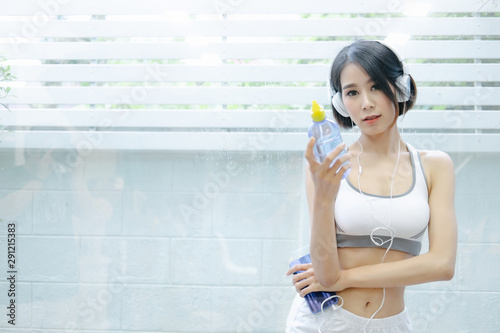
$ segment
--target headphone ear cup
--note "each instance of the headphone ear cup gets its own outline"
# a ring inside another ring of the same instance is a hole
[[[396,94],[397,100],[400,104],[409,100],[411,95],[411,77],[407,74],[405,74],[401,76],[396,80],[396,84],[398,85],[399,89],[400,90],[396,89]]]
[[[343,102],[341,94],[338,92],[334,94],[334,95],[332,98],[332,104],[339,114],[343,116],[344,117],[350,117],[350,116]]]

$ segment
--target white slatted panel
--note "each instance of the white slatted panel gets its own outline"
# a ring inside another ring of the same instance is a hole
[[[103,143],[92,143],[94,149],[239,149],[248,136],[270,133],[275,137],[265,150],[303,150],[304,132],[309,123],[307,108],[312,99],[329,104],[325,84],[331,58],[343,47],[356,38],[382,39],[394,33],[409,35],[410,40],[398,47],[419,87],[417,106],[421,109],[411,111],[403,122],[413,139],[437,145],[429,148],[451,151],[500,151],[500,86],[500,17],[496,3],[487,0],[467,1],[445,0],[432,3],[428,17],[407,17],[406,1],[325,1],[201,0],[183,1],[158,0],[134,1],[27,0],[23,1],[4,0],[0,20],[0,55],[8,58],[17,82],[12,83],[12,95],[0,102],[8,103],[12,111],[0,110],[0,127],[8,130],[1,133],[0,148],[27,147],[77,148],[92,129],[106,134]],[[182,135],[192,138],[192,144],[181,148],[175,144]],[[27,126],[32,132],[22,132]]]
[[[461,18],[380,18],[362,18],[348,19],[344,18],[324,19],[246,20],[221,20],[182,22],[154,21],[137,22],[95,21],[87,22],[53,21],[49,22],[40,29],[36,29],[36,24],[30,25],[25,19],[18,22],[0,22],[0,38],[11,38],[23,35],[14,33],[26,31],[29,37],[89,38],[108,37],[139,37],[220,36],[249,36],[302,36],[306,37],[315,36],[365,36],[367,31],[375,32],[380,35],[386,35],[394,31],[401,33],[414,34],[417,30],[419,35],[430,36],[457,35],[500,35],[500,18]]]
[[[23,147],[38,149],[46,148],[55,149],[74,149],[73,154],[74,158],[81,158],[91,154],[93,150],[170,150],[177,151],[200,150],[227,150],[254,151],[258,150],[275,151],[292,151],[303,150],[307,137],[305,133],[268,132],[253,132],[249,133],[239,132],[230,133],[226,132],[166,132],[98,131],[73,131],[69,132],[53,131],[36,132],[19,130],[15,132],[9,132],[3,138],[1,146],[8,149]],[[500,136],[492,134],[446,134],[411,133],[403,135],[405,139],[414,144],[418,149],[439,149],[450,152],[485,153],[498,152],[498,148],[493,150],[492,145],[498,147],[500,143]],[[343,137],[346,142],[353,142],[358,135],[347,133]],[[261,142],[255,143],[259,138]]]
[[[196,132],[201,129],[218,128],[236,129],[241,127],[243,122],[246,128],[269,130],[285,129],[306,130],[309,124],[309,110],[265,110],[252,112],[237,110],[221,110],[217,111],[201,110],[164,110],[160,109],[140,110],[122,109],[117,108],[113,109],[92,110],[84,109],[19,109],[14,112],[6,112],[2,114],[2,126],[17,127],[50,127],[79,128],[98,128],[103,126],[132,129],[153,128],[191,129]],[[443,124],[447,124],[447,128],[474,130],[478,128],[491,131],[500,129],[500,116],[491,117],[491,111],[482,111],[468,112],[464,110],[456,110],[452,111],[427,111],[409,112],[404,119],[400,119],[401,125],[405,130],[439,130],[443,128]]]
[[[11,104],[86,104],[141,104],[152,105],[169,104],[173,105],[182,104],[204,104],[217,105],[223,103],[231,104],[302,105],[306,101],[316,100],[325,105],[330,102],[324,87],[273,87],[269,88],[243,87],[197,87],[189,88],[123,87],[24,87],[14,89],[14,95],[6,98],[5,102]],[[442,87],[438,89],[434,87],[422,87],[419,91],[418,102],[422,105],[500,105],[500,87]]]
[[[40,11],[61,15],[147,15],[181,11],[191,14],[219,14],[222,9],[232,14],[285,14],[308,13],[385,13],[389,12],[400,13],[404,8],[406,3],[415,1],[377,1],[355,0],[351,1],[295,0],[280,0],[276,1],[260,0],[192,0],[187,1],[169,0],[143,0],[139,1],[131,0],[88,0],[84,1],[72,0],[48,0],[44,1],[34,0],[3,0],[2,15],[33,15]],[[498,6],[495,1],[481,0],[458,1],[454,0],[433,1],[430,10],[434,13],[484,13],[498,11]]]
[[[0,43],[0,48],[3,52],[4,56],[10,59],[61,59],[77,60],[100,59],[111,60],[124,59],[128,60],[145,59],[198,59],[207,54],[215,54],[222,59],[328,59],[351,42],[331,42],[327,41],[307,42],[249,42],[224,42],[195,45],[183,42],[160,43],[148,42],[117,42],[109,43],[89,42],[5,43]],[[496,57],[500,49],[500,41],[411,41],[398,48],[399,52],[407,58],[460,59],[483,58],[487,59]]]
[[[196,70],[191,70],[185,65],[153,65],[145,69],[144,65],[13,65],[13,73],[19,81],[36,82],[62,82],[66,81],[77,82],[132,82],[136,81],[155,82],[157,76],[161,76],[164,82],[194,81],[223,82],[227,81],[238,82],[317,82],[326,81],[326,74],[329,70],[330,65],[276,65],[272,66],[256,65],[196,66]],[[445,77],[446,81],[471,82],[493,82],[500,81],[500,64],[482,64],[441,64],[437,66],[433,64],[409,64],[408,68],[415,80],[429,82],[442,82]]]

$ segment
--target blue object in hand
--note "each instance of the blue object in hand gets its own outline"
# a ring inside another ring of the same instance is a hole
[[[306,301],[312,313],[317,313],[321,311],[321,304],[327,299],[335,295],[335,292],[327,292],[319,291],[317,292],[312,292],[306,295],[305,296]],[[298,264],[306,264],[311,262],[310,254],[306,254],[300,258],[290,262],[289,266],[292,267]],[[338,303],[338,298],[334,297],[325,302],[323,309]],[[299,273],[303,271],[298,271],[293,274]]]

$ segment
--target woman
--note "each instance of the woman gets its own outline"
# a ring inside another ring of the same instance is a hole
[[[309,165],[306,175],[306,187],[311,223],[310,253],[312,264],[296,265],[289,269],[288,275],[298,272],[292,280],[300,296],[295,300],[287,322],[287,332],[335,332],[413,332],[404,303],[405,286],[441,280],[449,280],[453,277],[456,257],[457,230],[454,206],[454,167],[449,155],[439,151],[417,151],[402,140],[397,127],[397,118],[413,107],[416,96],[415,82],[405,71],[401,61],[392,49],[378,41],[362,41],[355,42],[341,50],[333,62],[330,81],[333,90],[332,105],[335,118],[343,128],[359,127],[360,133],[359,139],[347,148],[348,152],[331,165],[344,147],[341,145],[331,152],[323,163],[318,163],[313,155],[314,138],[309,141],[305,154]],[[313,291],[335,291],[339,297],[341,306],[329,309],[324,315],[311,313],[301,297]],[[429,252],[419,255],[423,234],[427,229],[429,237]],[[341,179],[350,166],[351,171],[347,178]]]

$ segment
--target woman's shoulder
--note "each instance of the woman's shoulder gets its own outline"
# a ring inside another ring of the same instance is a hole
[[[438,150],[418,150],[423,168],[425,172],[431,187],[434,182],[439,181],[445,181],[447,180],[452,181],[454,178],[454,166],[452,158],[445,152]]]
[[[448,167],[453,166],[453,162],[450,156],[445,152],[438,150],[418,150],[422,163],[432,168]]]

